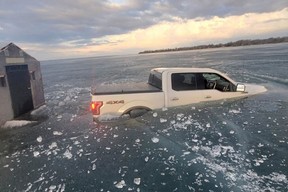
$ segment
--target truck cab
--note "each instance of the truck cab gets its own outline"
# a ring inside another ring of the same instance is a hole
[[[194,104],[195,103],[228,98],[237,97],[245,95],[245,85],[237,83],[224,74],[216,70],[211,69],[207,68],[160,68],[154,69],[150,76],[153,74],[159,78],[161,73],[163,78],[168,80],[162,81],[162,88],[164,92],[169,93],[166,96],[166,106],[170,107],[190,104],[192,100]]]

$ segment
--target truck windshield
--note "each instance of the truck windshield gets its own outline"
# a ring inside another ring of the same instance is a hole
[[[155,71],[151,71],[150,74],[148,82],[149,84],[160,89],[162,89],[162,74],[159,72]]]

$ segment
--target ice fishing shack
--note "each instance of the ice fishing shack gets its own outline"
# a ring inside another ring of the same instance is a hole
[[[39,107],[45,103],[41,70],[40,67],[40,62],[25,52],[16,45],[12,43],[6,44],[0,44],[0,125],[4,124],[7,121],[13,119],[22,115],[30,111]]]

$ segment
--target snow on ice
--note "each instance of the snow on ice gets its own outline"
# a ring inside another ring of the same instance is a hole
[[[5,122],[5,124],[1,127],[5,128],[9,128],[20,127],[25,126],[30,124],[35,123],[35,121],[19,120],[13,120]]]

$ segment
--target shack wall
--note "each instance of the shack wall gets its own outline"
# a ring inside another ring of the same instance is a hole
[[[0,78],[4,78],[4,80],[5,86],[0,85],[0,125],[4,124],[6,121],[11,119],[14,117],[14,113],[12,108],[11,97],[7,81],[5,66],[4,64],[6,63],[4,55],[4,52],[0,52]]]

